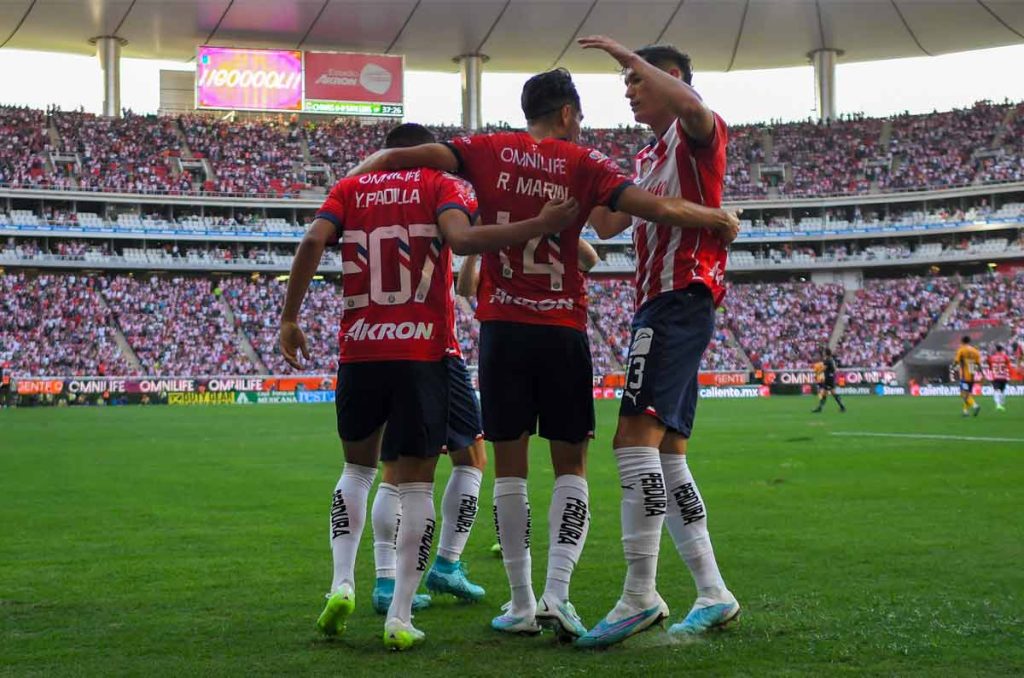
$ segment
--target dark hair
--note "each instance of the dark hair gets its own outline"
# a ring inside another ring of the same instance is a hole
[[[996,351],[999,352],[1003,352],[1004,350],[1004,348],[1002,344],[996,344],[995,347]]]
[[[687,85],[691,84],[693,75],[691,58],[688,54],[681,52],[678,48],[668,45],[652,45],[636,50],[636,54],[652,65],[663,69],[667,67],[676,67],[681,71],[683,80]]]
[[[553,70],[537,74],[532,77],[524,84],[521,96],[521,107],[527,121],[531,122],[560,110],[566,104],[574,106],[577,110],[581,110],[580,98],[569,71],[563,68]]]
[[[833,355],[831,349],[826,347],[824,350],[824,355],[829,356]]]
[[[433,133],[427,128],[421,125],[414,123],[405,123],[397,126],[390,130],[385,139],[384,149],[402,148],[415,146],[430,143],[434,143],[436,139]]]
[[[962,343],[967,344],[971,343],[971,337],[968,335],[966,335],[962,337]]]

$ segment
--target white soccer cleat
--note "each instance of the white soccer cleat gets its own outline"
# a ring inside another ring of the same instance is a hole
[[[502,614],[492,619],[491,626],[494,630],[512,634],[527,635],[536,635],[541,633],[541,628],[537,621],[535,612],[531,613],[524,611],[513,611],[511,601],[502,606]]]

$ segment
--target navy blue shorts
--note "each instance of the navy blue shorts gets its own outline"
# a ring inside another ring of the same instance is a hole
[[[448,369],[449,383],[449,402],[447,436],[447,451],[458,451],[469,447],[482,436],[482,426],[479,401],[473,386],[469,371],[463,359],[458,357],[449,357],[444,360]]]
[[[960,390],[963,392],[972,392],[974,383],[973,381],[960,380]]]
[[[339,366],[336,399],[337,429],[342,441],[357,441],[366,439],[386,423],[381,448],[381,461],[395,461],[400,457],[432,458],[442,454],[448,438],[449,394],[449,370],[446,359],[434,362],[408,361],[382,361],[343,363]]]
[[[539,431],[540,436],[550,440],[579,443],[593,436],[595,421],[593,398],[593,372],[588,338],[585,332],[566,327],[495,321],[481,322],[479,372],[484,430],[486,440],[499,442],[516,440],[525,433],[534,434]]]
[[[715,308],[711,293],[702,285],[692,285],[685,289],[660,294],[643,305],[635,314],[632,325],[632,338],[626,373],[626,385],[620,405],[620,416],[653,415],[669,429],[687,438],[691,436],[698,396],[698,372],[702,357],[714,332]]]

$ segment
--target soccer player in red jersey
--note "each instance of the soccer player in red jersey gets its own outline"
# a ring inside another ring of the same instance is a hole
[[[678,230],[657,219],[626,219],[599,209],[590,219],[604,238],[631,226],[637,256],[636,305],[630,354],[614,445],[623,492],[622,513],[623,546],[628,566],[622,597],[607,617],[577,642],[584,647],[609,646],[652,626],[670,613],[655,587],[662,524],[666,525],[696,584],[698,598],[684,619],[668,629],[671,634],[692,635],[729,622],[739,614],[739,605],[721,577],[708,534],[706,508],[685,457],[697,406],[699,364],[714,331],[715,311],[725,294],[724,277],[729,241],[710,229]],[[727,127],[722,118],[710,110],[691,86],[692,74],[690,58],[671,46],[648,47],[635,52],[604,36],[581,38],[582,47],[603,50],[616,60],[624,72],[626,91],[636,121],[650,126],[657,137],[636,156],[635,177],[636,184],[660,195],[677,196],[713,208],[721,205],[726,165]]]
[[[1004,351],[1003,345],[995,345],[995,352],[988,356],[987,361],[987,365],[991,373],[991,380],[993,387],[993,395],[997,411],[1005,411],[1005,396],[1006,386],[1010,376],[1011,357]]]
[[[382,151],[351,172],[429,166],[460,173],[477,188],[484,221],[505,223],[535,214],[546,198],[571,196],[579,200],[581,213],[576,223],[559,234],[534,238],[522,246],[510,247],[483,257],[478,295],[477,317],[481,321],[479,374],[485,437],[494,443],[496,475],[494,505],[503,558],[511,589],[511,606],[492,621],[492,627],[502,632],[536,634],[543,623],[563,635],[577,637],[586,631],[568,598],[570,578],[584,545],[589,525],[588,487],[585,478],[585,452],[594,428],[591,357],[586,331],[586,290],[576,261],[579,236],[589,211],[599,205],[684,229],[706,228],[731,241],[739,224],[734,215],[677,198],[656,196],[638,188],[604,155],[571,142],[578,140],[582,113],[578,94],[568,72],[560,69],[533,76],[525,85],[520,99],[529,130],[459,137],[449,143]],[[537,432],[549,441],[556,479],[549,514],[550,543],[546,587],[539,604],[532,589],[530,543],[530,508],[527,498],[527,456],[529,436]]]
[[[424,638],[410,623],[413,597],[429,558],[434,532],[433,477],[437,459],[446,443],[449,420],[449,357],[455,320],[452,290],[451,250],[466,255],[517,243],[560,230],[575,222],[579,209],[574,200],[552,201],[534,218],[486,228],[470,228],[478,210],[475,194],[466,182],[432,169],[422,168],[343,179],[332,189],[295,254],[281,319],[280,340],[282,355],[293,366],[301,368],[297,353],[309,358],[305,337],[297,323],[300,305],[326,245],[338,244],[342,260],[344,302],[339,334],[340,353],[336,404],[338,429],[346,462],[333,496],[330,527],[334,574],[327,604],[316,625],[325,635],[338,635],[354,607],[354,562],[365,520],[367,496],[380,458],[393,468],[403,520],[398,530],[395,589],[385,625],[384,643],[394,649],[404,649]],[[415,144],[426,129],[404,124],[389,134],[388,146]]]

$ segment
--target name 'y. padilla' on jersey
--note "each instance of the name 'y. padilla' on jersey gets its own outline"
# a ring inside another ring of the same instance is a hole
[[[459,173],[470,181],[478,193],[482,218],[485,223],[509,223],[535,217],[549,200],[575,198],[580,206],[578,221],[558,234],[535,238],[522,245],[482,256],[478,296],[477,318],[482,321],[493,320],[569,327],[583,331],[587,323],[587,301],[583,275],[578,266],[578,238],[593,207],[603,205],[614,208],[620,193],[632,183],[615,163],[599,152],[559,139],[536,140],[526,132],[508,132],[454,138],[448,145],[459,159]]]
[[[447,355],[460,355],[456,335],[451,253],[437,226],[438,215],[449,209],[464,211],[472,224],[477,214],[477,202],[473,189],[464,180],[432,169],[416,169],[393,172],[377,172],[343,179],[336,184],[316,215],[335,224],[342,262],[344,299],[339,333],[340,363],[391,360],[436,361]]]
[[[715,234],[705,229],[681,229],[633,218],[633,241],[637,259],[636,282],[636,308],[662,293],[685,288],[695,283],[706,285],[718,306],[725,295],[724,278],[728,248]],[[678,119],[657,142],[641,150],[635,158],[635,178],[637,185],[657,195],[681,198],[710,207],[720,207],[724,185],[728,131],[725,122],[714,113],[715,126],[710,141],[702,146],[689,139]]]

